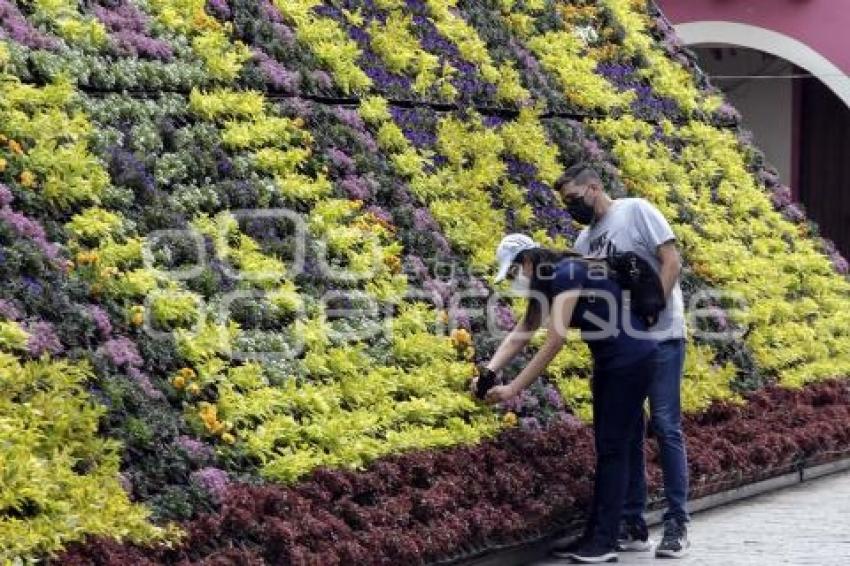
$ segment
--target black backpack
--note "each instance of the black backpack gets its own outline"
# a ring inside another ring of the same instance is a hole
[[[666,306],[666,300],[660,278],[649,262],[642,258],[634,252],[614,252],[604,259],[610,270],[608,275],[619,284],[624,291],[630,291],[630,308],[638,316],[650,327],[657,323],[659,314]]]

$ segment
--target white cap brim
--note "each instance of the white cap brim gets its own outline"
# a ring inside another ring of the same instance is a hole
[[[494,280],[494,283],[498,283],[505,279],[510,269],[512,261],[508,261],[501,264],[497,273]]]

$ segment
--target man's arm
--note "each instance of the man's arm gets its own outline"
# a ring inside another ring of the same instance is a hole
[[[633,209],[635,221],[642,240],[649,249],[645,250],[650,254],[653,247],[660,264],[659,274],[666,299],[669,298],[671,292],[679,278],[682,266],[681,257],[676,244],[676,238],[668,222],[658,210],[647,201],[643,199],[637,199],[636,205]]]
[[[660,271],[659,275],[664,292],[665,298],[669,298],[671,292],[681,273],[682,263],[680,254],[676,245],[675,240],[671,240],[657,247],[656,253],[660,263]]]

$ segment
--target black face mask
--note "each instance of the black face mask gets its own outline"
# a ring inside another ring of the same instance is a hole
[[[567,206],[567,210],[573,219],[581,224],[588,225],[593,221],[595,214],[594,208],[586,203],[583,198],[577,198],[570,201]]]

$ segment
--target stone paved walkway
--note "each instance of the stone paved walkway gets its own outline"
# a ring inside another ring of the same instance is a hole
[[[691,552],[687,558],[679,560],[656,560],[651,553],[620,553],[619,564],[632,565],[646,565],[654,563],[670,566],[762,566],[787,565],[850,566],[850,473],[843,473],[816,480],[694,515],[690,526]],[[535,562],[533,566],[554,566],[569,563],[560,559]],[[656,527],[652,533],[652,542],[658,542],[661,531]]]

